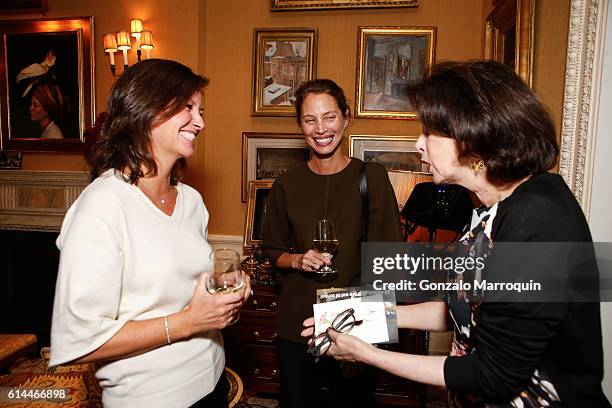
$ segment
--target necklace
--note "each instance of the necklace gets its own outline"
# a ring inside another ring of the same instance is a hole
[[[168,193],[166,198],[156,197],[149,191],[147,191],[140,186],[139,185],[140,188],[151,201],[156,202],[159,200],[160,205],[166,205],[168,201],[172,196],[176,190],[176,186],[170,186]]]

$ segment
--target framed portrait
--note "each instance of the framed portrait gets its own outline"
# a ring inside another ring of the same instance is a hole
[[[91,127],[95,115],[94,92],[93,17],[79,17],[75,18],[0,21],[0,31],[2,38],[0,45],[0,84],[1,107],[0,111],[2,150],[53,152],[62,151],[80,151],[83,146],[85,129]]]
[[[379,8],[402,7],[417,7],[419,4],[419,0],[271,0],[271,11],[292,11],[318,9],[338,9],[361,8]]]
[[[367,162],[375,162],[380,164],[385,167],[387,171],[396,171],[427,172],[428,170],[425,165],[421,162],[421,157],[416,148],[417,136],[395,136],[361,135],[350,135],[349,140],[349,156],[357,158]]]
[[[494,8],[486,18],[485,39],[485,59],[491,59],[509,66],[532,88],[533,74],[535,15],[535,0],[500,0],[494,3]]]
[[[301,134],[295,133],[282,134],[280,133],[259,133],[243,132],[242,157],[242,202],[247,202],[248,191],[247,187],[249,182],[255,180],[273,180],[281,174],[299,164],[309,160],[311,153],[310,149]]]
[[[409,101],[406,89],[407,85],[422,78],[425,69],[435,61],[436,27],[360,27],[358,33],[358,59],[356,97],[356,117],[367,118],[402,119],[416,119],[416,114]]]
[[[245,221],[243,246],[248,247],[254,245],[261,245],[262,239],[262,229],[264,216],[266,212],[266,201],[274,180],[256,180],[249,182],[248,189],[247,211]]]
[[[301,84],[315,77],[315,61],[317,37],[317,30],[307,28],[259,29],[254,29],[253,60],[252,111],[252,116],[295,116],[295,92]]]

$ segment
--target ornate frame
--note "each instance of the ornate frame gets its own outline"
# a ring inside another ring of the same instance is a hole
[[[349,135],[349,156],[364,160],[365,160],[364,150],[368,147],[367,144],[370,143],[370,148],[377,152],[376,148],[385,148],[381,151],[392,153],[415,153],[418,157],[420,163],[420,155],[415,147],[418,137],[416,136],[393,136],[371,135]],[[412,171],[405,169],[386,169],[389,171]],[[359,149],[358,143],[363,143],[363,149]],[[418,172],[422,172],[422,169],[418,170],[412,170]]]
[[[532,88],[533,78],[534,40],[535,21],[535,0],[502,0],[497,3],[491,13],[487,16],[485,32],[485,59],[492,59],[499,62],[508,63],[505,53],[505,43],[512,30],[514,31],[515,41],[513,65],[517,74]]]
[[[266,93],[270,87],[276,85],[278,95],[270,94],[271,102],[275,99],[279,98],[291,90],[291,85],[268,83],[265,75],[266,53],[266,42],[306,42],[306,48],[304,81],[314,79],[316,74],[317,28],[292,28],[268,29],[254,28],[253,33],[253,72],[252,95],[252,116],[295,116],[295,109],[292,103],[286,105],[266,103]],[[301,83],[293,82],[293,90],[297,89]],[[283,58],[287,63],[291,64],[291,58]],[[290,70],[281,70],[285,72]]]
[[[257,149],[262,148],[293,149],[308,148],[302,134],[296,133],[270,133],[248,132],[243,132],[242,137],[242,196],[242,202],[247,202],[248,188],[248,183],[253,180],[256,180],[256,176],[258,168],[257,155]]]
[[[367,8],[379,8],[402,7],[418,7],[420,0],[344,0],[340,1],[336,0],[271,0],[270,11],[289,11],[331,9]]]
[[[375,109],[369,109],[365,106],[366,98],[367,77],[369,68],[367,55],[368,51],[368,36],[387,37],[391,40],[395,37],[425,37],[428,39],[427,60],[426,65],[430,65],[435,62],[436,35],[437,29],[431,26],[413,27],[371,27],[359,27],[358,32],[356,93],[355,104],[355,117],[360,118],[403,119],[416,119],[416,112],[395,110],[391,107],[387,109],[373,110]],[[404,81],[409,81],[415,79],[410,76],[400,80]],[[400,83],[397,88],[401,88],[406,86]],[[419,56],[419,62],[423,57]],[[412,71],[409,66],[408,72]]]
[[[601,76],[603,57],[604,34],[607,1],[589,0],[571,0],[570,12],[564,98],[560,150],[560,173],[576,197],[587,217],[590,206],[594,159],[595,140],[599,99],[600,92],[598,86]]]
[[[93,30],[93,17],[76,17],[70,18],[26,20],[9,20],[0,22],[0,32],[3,38],[0,42],[0,89],[1,107],[0,111],[2,140],[1,150],[44,152],[71,151],[81,151],[85,142],[84,137],[84,131],[92,126],[95,115],[95,97],[94,50],[92,46]],[[78,135],[70,135],[71,137],[59,139],[44,139],[28,137],[14,137],[10,134],[11,124],[10,117],[11,113],[9,89],[14,85],[9,85],[9,73],[7,49],[7,34],[12,35],[18,34],[31,35],[49,33],[53,35],[75,33],[77,46],[77,78],[75,78],[79,100],[70,102],[77,111],[76,120],[78,124]]]
[[[257,219],[261,220],[261,213],[257,214],[257,210],[261,207],[261,203],[258,203],[257,196],[258,191],[263,190],[270,190],[274,181],[272,180],[257,180],[249,182],[248,191],[247,211],[246,214],[244,230],[243,247],[249,247],[253,245],[261,245],[261,240],[254,239],[253,234],[255,230],[254,223]]]

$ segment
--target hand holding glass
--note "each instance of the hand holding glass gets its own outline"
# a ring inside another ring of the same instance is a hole
[[[211,253],[210,258],[214,269],[210,273],[206,282],[206,288],[209,293],[217,295],[233,293],[242,289],[244,285],[244,279],[243,274],[240,268],[240,257],[238,253],[230,249],[217,249]],[[233,324],[239,319],[239,314],[238,311],[230,323]]]
[[[333,221],[329,219],[322,219],[317,221],[316,221],[314,230],[313,247],[319,253],[329,258],[337,251],[339,245],[334,226]],[[324,274],[328,274],[337,273],[337,270],[328,265],[326,265],[316,272]]]

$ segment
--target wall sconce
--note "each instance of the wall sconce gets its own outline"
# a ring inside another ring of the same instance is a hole
[[[145,50],[147,59],[150,59],[150,50],[154,48],[152,34],[151,30],[143,30],[143,24],[141,19],[130,19],[130,33],[123,31],[119,31],[115,34],[104,34],[104,50],[109,53],[111,66],[111,71],[113,76],[117,76],[114,55],[118,50],[122,51],[123,55],[124,70],[128,68],[128,50],[132,49],[130,36],[134,37],[136,41],[137,58],[140,63],[141,59],[141,49]]]

